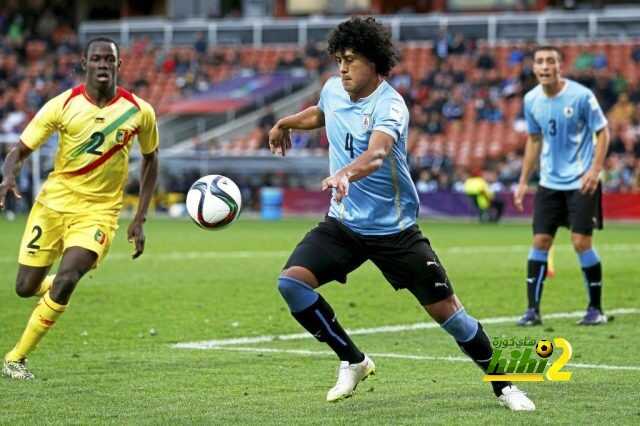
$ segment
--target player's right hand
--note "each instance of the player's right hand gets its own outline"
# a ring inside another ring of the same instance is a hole
[[[270,149],[273,154],[280,152],[282,156],[286,156],[286,151],[291,148],[290,130],[281,128],[277,122],[269,132],[269,145]]]
[[[15,179],[5,180],[0,183],[0,209],[4,209],[4,204],[6,195],[10,190],[14,194],[17,199],[22,198],[17,186]]]
[[[517,209],[517,210],[522,212],[524,210],[523,203],[524,197],[526,193],[527,188],[527,184],[518,184],[518,186],[515,193],[514,194],[514,204]]]
[[[336,202],[340,203],[344,197],[348,196],[349,186],[349,179],[346,173],[339,171],[335,175],[327,177],[323,180],[321,185],[322,191],[329,189],[335,189],[333,196]]]

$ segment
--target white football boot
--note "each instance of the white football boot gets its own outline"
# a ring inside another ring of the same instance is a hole
[[[364,359],[362,362],[354,364],[350,364],[346,361],[341,361],[338,371],[338,377],[336,385],[328,391],[326,399],[329,402],[335,402],[348,397],[352,396],[355,391],[358,384],[369,376],[375,374],[375,364],[366,354]]]
[[[2,375],[12,379],[19,380],[30,380],[34,379],[34,375],[26,368],[26,359],[19,361],[9,361],[5,360],[3,366],[2,371]]]
[[[506,407],[513,411],[535,411],[535,404],[527,397],[525,393],[512,384],[511,386],[507,386],[502,389],[502,395],[499,396],[498,399],[501,404]]]

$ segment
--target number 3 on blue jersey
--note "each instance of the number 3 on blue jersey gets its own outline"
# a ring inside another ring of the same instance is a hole
[[[550,119],[548,123],[549,125],[549,135],[552,136],[556,136],[557,132],[557,124],[555,119]]]

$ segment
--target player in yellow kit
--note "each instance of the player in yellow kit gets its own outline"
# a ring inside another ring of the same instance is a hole
[[[48,139],[54,131],[60,134],[54,169],[49,175],[31,210],[19,250],[19,266],[16,282],[16,293],[22,297],[41,297],[15,347],[5,355],[2,373],[9,378],[27,380],[35,377],[26,367],[26,358],[65,310],[71,295],[81,277],[105,257],[115,234],[127,176],[129,150],[136,137],[143,155],[141,177],[140,201],[134,218],[128,229],[128,239],[135,244],[134,259],[143,253],[145,240],[143,225],[156,182],[158,166],[157,153],[159,141],[154,109],[145,101],[117,86],[118,71],[121,63],[118,44],[107,38],[96,38],[87,43],[81,62],[85,75],[85,83],[64,92],[46,103],[25,128],[18,143],[12,148],[3,165],[3,180],[0,186],[0,209],[9,190],[20,197],[14,178],[23,160]],[[47,275],[53,264],[61,256],[61,261],[55,275]]]

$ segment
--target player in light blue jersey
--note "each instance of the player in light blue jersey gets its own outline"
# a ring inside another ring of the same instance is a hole
[[[329,153],[330,161],[330,174],[334,176],[369,149],[370,138],[377,132],[381,132],[389,145],[389,151],[377,171],[351,183],[345,181],[344,189],[339,188],[336,198],[332,198],[329,216],[337,219],[357,233],[365,235],[386,235],[398,233],[415,224],[419,205],[418,195],[412,180],[407,160],[406,144],[408,131],[409,113],[402,97],[383,79],[372,93],[366,97],[353,102],[344,87],[340,77],[333,77],[327,81],[321,93],[318,108],[326,114],[335,114],[340,110],[339,119],[333,120],[325,120],[325,127],[331,146]],[[340,183],[330,178],[323,183],[323,189],[336,186]],[[348,192],[349,197],[343,197],[342,191]]]
[[[375,366],[372,360],[360,351],[337,320],[332,308],[315,289],[331,281],[346,282],[347,275],[369,259],[375,264],[394,288],[409,290],[426,310],[456,341],[463,351],[486,371],[493,353],[489,339],[479,322],[468,314],[455,294],[443,266],[416,224],[419,203],[416,190],[410,177],[406,148],[409,114],[402,98],[384,79],[398,60],[387,30],[372,18],[353,18],[338,25],[329,38],[329,52],[337,61],[340,75],[328,80],[322,90],[318,105],[279,120],[268,135],[272,152],[284,155],[290,146],[289,129],[306,130],[325,127],[329,139],[330,175],[322,183],[323,190],[332,189],[333,197],[327,218],[304,237],[289,258],[278,280],[278,288],[296,320],[320,341],[329,345],[340,359],[337,384],[327,393],[327,401],[337,401],[352,395],[358,383],[374,373]],[[532,410],[536,408],[523,392],[509,382],[492,382],[494,392],[502,404],[513,410]]]
[[[584,325],[604,324],[608,321],[601,307],[602,273],[600,258],[592,247],[593,228],[602,229],[601,189],[599,178],[604,162],[609,142],[607,121],[594,95],[588,88],[561,76],[561,53],[556,47],[542,46],[534,50],[534,72],[540,84],[525,95],[524,108],[529,134],[519,183],[514,200],[517,207],[522,210],[522,203],[530,175],[539,157],[540,165],[540,180],[535,199],[533,225],[533,245],[529,253],[527,272],[527,286],[528,308],[518,323],[521,327],[542,324],[540,313],[540,301],[548,264],[548,254],[559,226],[570,227],[572,243],[579,259],[589,297],[589,302],[586,313],[578,323]]]

